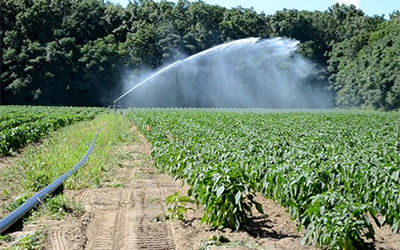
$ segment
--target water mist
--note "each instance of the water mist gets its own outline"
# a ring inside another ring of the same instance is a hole
[[[330,108],[333,104],[332,98],[329,92],[325,90],[323,86],[311,82],[317,71],[313,64],[296,53],[298,41],[278,38],[270,39],[247,38],[234,41],[217,46],[168,65],[155,72],[151,72],[141,76],[131,76],[126,79],[126,91],[116,101],[127,107],[220,107],[243,108]],[[135,81],[131,79],[140,79],[140,81]]]

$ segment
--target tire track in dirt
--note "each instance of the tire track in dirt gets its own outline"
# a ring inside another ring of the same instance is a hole
[[[84,189],[84,191],[83,189],[81,193],[76,199],[76,201],[82,202],[86,201],[89,197],[93,196],[94,190],[92,189]]]
[[[102,250],[115,249],[175,249],[174,235],[169,224],[160,222],[157,218],[162,217],[167,211],[165,204],[166,194],[170,194],[178,190],[171,176],[159,174],[152,164],[150,153],[150,146],[143,136],[134,129],[137,141],[132,145],[125,148],[131,160],[123,162],[123,166],[117,175],[122,177],[124,188],[108,188],[86,189],[78,191],[67,191],[67,196],[82,204],[86,212],[86,225],[82,231],[84,235],[78,244],[65,235],[74,230],[66,225],[50,231],[47,241],[50,249],[72,249],[68,246],[80,246],[80,249],[98,249]]]
[[[89,226],[88,230],[89,230],[87,247],[90,249],[113,249],[109,247],[112,246],[114,242],[112,237],[112,233],[115,221],[116,214],[112,211],[108,211],[103,213],[97,213],[92,221]]]
[[[131,226],[129,221],[127,221],[127,214],[128,214],[130,210],[124,207],[120,207],[117,214],[116,219],[115,226],[116,224],[116,230],[114,230],[114,234],[113,236],[114,242],[113,249],[120,249],[122,248],[122,244],[127,237],[126,238],[127,232]],[[131,195],[131,191],[129,190],[125,190],[122,194],[122,199],[120,200],[127,201],[128,201],[128,206],[132,202],[130,202]]]
[[[128,239],[127,244],[123,249],[175,249],[175,246],[173,236],[169,224],[157,222],[156,218],[165,213],[167,208],[162,204],[165,199],[162,190],[162,186],[157,185],[154,187],[153,181],[145,180],[139,182],[138,186],[135,190],[136,204],[134,213],[130,214],[130,218],[136,226],[136,229]],[[149,194],[153,194],[150,197]]]
[[[60,231],[52,231],[50,236],[52,245],[53,245],[54,249],[64,250],[68,249],[67,244],[66,238],[64,232]]]

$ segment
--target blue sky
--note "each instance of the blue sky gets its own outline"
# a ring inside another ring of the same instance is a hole
[[[385,14],[386,17],[395,10],[400,10],[400,0],[250,0],[202,0],[205,2],[211,4],[217,4],[228,8],[233,7],[240,6],[248,8],[253,7],[258,12],[262,11],[267,14],[274,14],[277,10],[281,10],[284,8],[288,9],[309,10],[327,10],[329,6],[330,6],[337,2],[348,4],[353,4],[364,11],[368,16]],[[125,7],[130,0],[108,0],[115,3],[119,3]],[[177,1],[171,0],[175,3]]]

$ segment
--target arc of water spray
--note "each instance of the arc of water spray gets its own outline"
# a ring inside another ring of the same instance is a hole
[[[152,79],[164,72],[182,63],[202,57],[206,55],[211,55],[219,53],[228,50],[232,49],[241,48],[241,49],[256,43],[260,41],[260,38],[249,37],[249,38],[241,39],[222,44],[213,47],[206,50],[200,52],[184,59],[179,60],[161,69],[155,73],[145,79],[127,91],[121,96],[114,100],[113,105],[115,111],[117,102],[142,85]],[[297,41],[292,43],[290,50],[292,51],[296,50],[298,43]],[[282,38],[275,38],[270,40],[272,40],[281,42]],[[261,44],[261,46],[267,46],[267,44]]]

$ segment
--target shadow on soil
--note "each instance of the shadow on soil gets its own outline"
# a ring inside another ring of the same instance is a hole
[[[299,238],[299,235],[281,233],[276,231],[271,228],[274,228],[270,225],[273,223],[270,219],[269,220],[267,215],[261,215],[259,216],[253,216],[249,224],[244,230],[245,231],[250,235],[257,238],[271,238],[275,239],[292,238]]]

